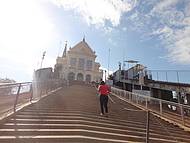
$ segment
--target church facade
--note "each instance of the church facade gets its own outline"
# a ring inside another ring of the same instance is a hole
[[[90,82],[95,81],[99,81],[101,78],[102,80],[103,72],[104,71],[100,70],[100,64],[96,62],[95,61],[96,57],[95,51],[93,51],[87,43],[83,37],[83,40],[67,51],[67,45],[66,43],[65,48],[62,57],[58,57],[56,60],[56,62],[54,70],[56,77],[67,80],[73,81],[73,80]]]

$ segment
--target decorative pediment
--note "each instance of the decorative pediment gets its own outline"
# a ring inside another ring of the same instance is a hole
[[[76,53],[84,55],[87,55],[96,56],[94,51],[92,51],[92,50],[89,46],[85,41],[82,41],[80,42],[68,51],[71,53]]]

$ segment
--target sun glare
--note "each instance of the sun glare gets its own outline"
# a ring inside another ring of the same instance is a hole
[[[46,14],[40,4],[39,1],[35,0],[2,0],[4,1],[0,1],[0,57],[5,60],[11,57],[14,61],[11,62],[14,62],[21,63],[23,67],[24,65],[29,71],[33,72],[33,69],[39,57],[35,57],[36,53],[40,53],[42,51],[47,48],[48,45],[52,35],[52,25],[49,20]]]
[[[37,49],[42,48],[46,48],[47,43],[50,39],[51,35],[51,26],[53,26],[49,23],[47,18],[40,7],[39,2],[38,4],[36,0],[7,0],[5,1],[0,1],[0,16],[1,20],[0,25],[0,44],[1,56],[6,56],[8,52],[8,54],[18,54],[22,51],[23,52],[27,51],[33,53]],[[22,57],[19,57],[23,59],[23,54],[22,52]]]

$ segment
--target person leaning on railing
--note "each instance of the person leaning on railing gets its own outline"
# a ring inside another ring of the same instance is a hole
[[[104,110],[105,108],[106,117],[108,113],[108,106],[107,108],[108,100],[108,95],[110,92],[110,87],[107,85],[106,85],[104,81],[101,81],[101,82],[98,88],[98,91],[100,95],[100,105],[101,111],[100,115],[104,115]]]

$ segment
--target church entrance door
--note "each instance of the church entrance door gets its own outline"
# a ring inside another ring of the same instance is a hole
[[[78,73],[77,76],[77,80],[79,81],[83,81],[83,74],[82,73]]]
[[[73,81],[75,78],[75,74],[72,72],[71,71],[68,75],[68,79],[69,81]]]

